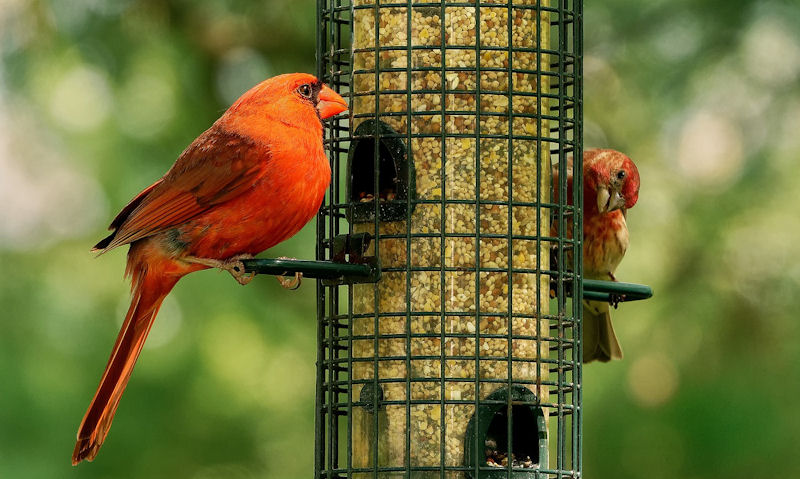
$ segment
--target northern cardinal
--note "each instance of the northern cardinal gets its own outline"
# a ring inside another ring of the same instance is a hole
[[[583,268],[584,278],[600,280],[617,280],[614,274],[629,245],[629,236],[626,221],[627,210],[635,205],[638,199],[640,179],[636,166],[629,157],[617,151],[608,149],[591,149],[584,152],[583,161]],[[612,359],[622,359],[623,354],[611,322],[609,302],[584,300],[583,315],[583,361],[587,363],[596,360],[607,362]],[[568,202],[572,197],[572,166],[571,161],[567,166]],[[558,171],[554,169],[554,185],[558,185]],[[554,235],[558,234],[554,224]]]
[[[79,428],[71,463],[94,459],[107,435],[120,399],[162,301],[183,275],[214,266],[228,271],[242,284],[249,281],[240,260],[261,252],[294,235],[317,213],[330,182],[331,170],[323,148],[321,120],[345,111],[348,107],[342,97],[311,75],[297,73],[277,76],[257,85],[242,95],[217,121],[186,148],[169,171],[125,206],[110,225],[111,234],[92,248],[99,253],[130,243],[126,271],[132,281],[132,301],[97,390]]]

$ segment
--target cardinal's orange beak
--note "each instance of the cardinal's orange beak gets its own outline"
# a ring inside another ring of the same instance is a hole
[[[318,95],[317,110],[321,119],[325,119],[347,110],[348,107],[344,99],[338,94],[326,85],[323,85]]]

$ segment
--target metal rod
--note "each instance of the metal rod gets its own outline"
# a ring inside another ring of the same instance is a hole
[[[604,301],[608,301],[611,295],[623,296],[619,301],[631,301],[648,299],[653,296],[653,290],[648,286],[639,284],[610,281],[594,280],[583,279],[583,295],[584,299]]]
[[[317,261],[280,258],[276,259],[257,259],[243,260],[246,272],[275,275],[291,276],[299,272],[308,278],[333,279],[345,276],[366,279],[375,277],[378,268],[375,264],[353,263],[341,263],[329,261]],[[583,297],[590,300],[609,301],[612,295],[617,295],[620,302],[642,300],[647,299],[653,296],[652,288],[646,285],[621,282],[583,279]]]
[[[328,261],[319,261],[288,259],[250,259],[241,261],[245,266],[245,272],[276,275],[291,276],[299,272],[308,278],[333,279],[344,276],[370,278],[376,271],[376,267],[370,264],[339,263]]]

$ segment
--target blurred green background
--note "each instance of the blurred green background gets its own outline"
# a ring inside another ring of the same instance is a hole
[[[315,317],[313,280],[291,293],[265,277],[242,289],[227,275],[207,271],[184,278],[166,302],[118,411],[112,433],[95,464],[69,465],[75,432],[105,364],[128,301],[128,285],[123,280],[124,248],[96,259],[88,252],[118,209],[165,171],[188,143],[212,123],[239,94],[265,77],[288,71],[314,71],[314,1],[204,1],[0,0],[0,335],[0,478],[215,478],[310,477],[312,472]],[[623,305],[614,316],[626,355],[625,361],[585,367],[584,472],[587,478],[709,478],[796,477],[800,467],[795,441],[800,433],[798,315],[800,308],[800,173],[800,3],[789,1],[606,0],[585,6],[585,145],[622,149],[638,163],[643,180],[639,204],[628,215],[633,243],[617,277],[654,286],[655,299]],[[313,225],[268,255],[313,256]]]

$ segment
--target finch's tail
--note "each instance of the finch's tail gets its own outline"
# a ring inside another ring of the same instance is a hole
[[[595,360],[607,362],[613,359],[623,359],[623,354],[617,338],[615,334],[611,320],[608,303],[593,301],[585,301],[583,311],[583,362],[588,363]]]
[[[95,458],[110,428],[116,409],[146,338],[163,300],[178,280],[180,276],[168,276],[155,270],[158,265],[148,264],[141,260],[133,245],[128,257],[127,273],[132,277],[132,295],[131,304],[118,336],[99,386],[95,395],[84,417],[77,434],[77,440],[71,462],[76,465],[85,459],[90,461]]]

